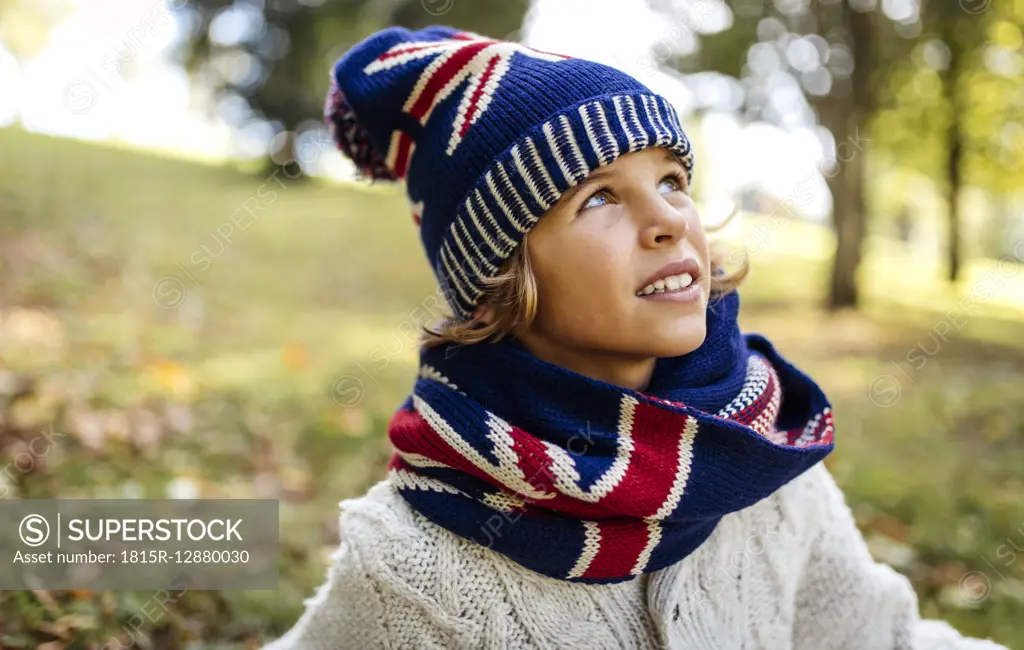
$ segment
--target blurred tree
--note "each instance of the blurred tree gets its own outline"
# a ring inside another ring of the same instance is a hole
[[[45,47],[50,30],[71,14],[75,4],[72,0],[49,0],[45,2],[38,0],[0,0],[0,41],[15,57],[26,59],[36,55]]]
[[[880,146],[929,175],[944,188],[946,207],[947,253],[947,275],[950,282],[957,279],[962,263],[963,252],[960,211],[965,155],[970,145],[967,133],[967,113],[970,100],[968,87],[972,71],[977,69],[985,34],[986,16],[970,14],[963,4],[925,0],[921,7],[922,30],[909,56],[893,61],[888,82],[881,86],[883,109],[875,120]],[[905,126],[902,133],[891,129],[897,120]]]
[[[961,198],[968,149],[988,149],[986,140],[997,138],[1006,124],[1012,123],[1013,115],[1008,111],[998,110],[999,118],[975,120],[981,128],[975,130],[982,138],[972,138],[969,125],[971,106],[979,97],[970,90],[986,84],[985,59],[993,54],[993,49],[1009,52],[1021,49],[1020,27],[1007,23],[1008,37],[1002,40],[1011,48],[1005,48],[999,42],[1000,21],[998,8],[978,14],[966,12],[965,7],[931,0],[925,0],[926,24],[945,46],[947,54],[942,76],[943,96],[949,112],[945,151],[947,218],[947,278],[952,283],[958,279],[962,263]],[[1002,97],[993,104],[999,107],[1013,107],[1009,93],[1001,93]],[[1012,15],[1012,3],[1003,3],[1002,10]],[[1006,158],[994,152],[993,160],[1006,162]],[[1016,75],[1018,84],[1021,76],[1019,66]],[[1022,118],[1019,109],[1015,118]]]
[[[745,117],[783,124],[815,120],[830,130],[835,143],[835,167],[823,169],[833,200],[832,218],[837,237],[827,305],[832,309],[858,304],[856,276],[866,231],[865,181],[866,165],[864,151],[870,117],[878,103],[875,88],[883,67],[883,54],[879,51],[881,12],[874,11],[874,0],[836,0],[798,1],[724,0],[734,18],[730,29],[701,37],[695,54],[670,62],[682,72],[716,72],[737,78],[745,90],[742,111]],[[682,3],[678,0],[651,0],[654,7],[677,18]],[[792,99],[783,107],[781,96],[791,97],[795,89],[805,98],[802,106],[795,105]],[[896,43],[889,43],[888,50],[901,47]]]
[[[942,187],[946,202],[947,260],[946,270],[949,281],[957,280],[965,253],[964,232],[980,232],[999,215],[963,215],[961,195],[964,185],[980,187],[996,197],[1019,188],[1024,170],[1024,62],[1021,27],[1024,22],[1024,2],[989,3],[985,0],[965,0],[959,3],[925,0],[921,8],[921,30],[909,55],[893,60],[886,81],[879,86],[881,102],[872,127],[877,146],[905,167],[924,173]],[[965,222],[964,216],[973,216],[972,223]]]
[[[738,78],[745,92],[742,111],[746,117],[784,124],[803,110],[791,104],[781,109],[779,97],[800,88],[817,121],[831,131],[836,145],[837,169],[825,171],[833,200],[833,219],[837,240],[828,302],[831,308],[857,305],[856,274],[867,229],[866,169],[861,142],[870,139],[873,153],[889,154],[901,165],[920,170],[946,188],[948,277],[955,281],[963,261],[960,191],[966,182],[999,193],[1019,187],[1024,160],[1024,87],[1022,83],[1024,2],[993,3],[988,0],[882,2],[875,0],[724,0],[733,15],[731,29],[705,36],[696,24],[699,46],[694,55],[673,59],[670,64],[684,72],[716,72]],[[696,4],[685,0],[650,0],[655,7],[677,19]]]
[[[294,158],[295,136],[310,128],[322,128],[321,119],[331,66],[347,49],[372,32],[392,24],[418,28],[434,24],[445,24],[489,35],[502,36],[520,27],[529,1],[525,0],[475,0],[471,3],[446,0],[212,0],[176,0],[192,25],[192,35],[180,53],[189,72],[212,91],[216,108],[240,129],[269,122],[275,132],[269,153],[272,163],[283,164]]]
[[[858,305],[856,274],[862,258],[862,248],[867,229],[865,192],[866,180],[866,155],[863,148],[862,134],[868,133],[868,120],[877,102],[871,81],[877,74],[879,63],[878,51],[872,48],[873,35],[877,33],[876,20],[878,14],[872,11],[855,10],[849,2],[842,2],[830,21],[822,22],[831,26],[835,41],[846,45],[853,61],[848,98],[829,92],[821,100],[823,122],[832,132],[836,145],[835,171],[829,169],[828,179],[833,198],[833,222],[836,232],[836,243],[828,302],[831,309]]]
[[[949,111],[949,123],[947,131],[946,172],[948,228],[947,253],[949,282],[956,282],[960,271],[962,249],[960,215],[960,196],[962,184],[961,169],[966,136],[965,131],[964,110],[966,83],[965,72],[969,65],[968,58],[976,51],[981,30],[977,27],[981,21],[975,16],[966,15],[961,7],[948,2],[924,1],[931,27],[945,45],[948,55],[948,61],[942,76],[943,96]]]

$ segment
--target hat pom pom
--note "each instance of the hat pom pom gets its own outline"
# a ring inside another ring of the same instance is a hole
[[[358,120],[352,107],[333,78],[325,109],[325,120],[330,130],[332,138],[343,153],[353,161],[361,175],[377,180],[397,180],[396,174],[385,164],[385,158],[373,144],[368,131]]]

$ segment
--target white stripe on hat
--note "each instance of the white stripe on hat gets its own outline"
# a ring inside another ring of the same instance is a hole
[[[503,259],[508,256],[503,249],[500,249],[494,240],[480,222],[476,215],[476,211],[473,208],[473,198],[478,197],[480,192],[475,191],[465,201],[466,212],[476,228],[483,240],[497,256]],[[486,211],[486,206],[480,206],[482,210]]]
[[[446,242],[444,242],[444,246],[448,247],[451,253],[453,241],[462,253],[464,257],[472,266],[478,278],[487,276],[487,273],[481,273],[479,268],[472,261],[481,259],[478,256],[470,255],[466,248],[462,243],[462,237],[459,236],[458,230],[455,230]],[[497,270],[493,266],[491,270]],[[469,243],[472,244],[472,239]]]
[[[620,154],[619,147],[613,132],[611,130],[604,108],[600,102],[595,102],[594,106],[596,107],[597,113],[604,132],[604,137],[606,137],[612,150],[610,153],[610,159],[615,159]]]
[[[437,70],[444,65],[455,55],[456,51],[447,51],[430,62],[425,68],[412,92],[407,99],[403,107],[403,112],[408,113],[418,101],[426,88],[428,82],[432,80]],[[433,99],[430,105],[419,120],[420,124],[425,125],[435,107],[452,92],[457,85],[463,82],[469,73],[468,68],[463,67],[457,74],[453,76],[437,95]]]
[[[408,52],[382,60],[378,58],[363,68],[364,74],[371,74],[394,67],[399,66],[416,59],[429,57],[448,49],[449,45],[443,42],[442,42]],[[408,49],[419,47],[418,43],[406,43],[391,48],[387,53],[389,54],[402,51]]]
[[[478,98],[477,93],[480,83],[483,78],[483,74],[474,74],[469,88],[465,92],[458,108],[447,151],[450,156],[462,140],[461,132],[465,121],[465,117],[474,99],[477,103],[475,111],[469,122],[473,125],[485,111],[491,102],[495,92],[509,68],[511,59],[501,55],[500,50],[493,46],[489,46],[480,51],[466,67],[467,74],[485,69],[496,58],[496,62]]]
[[[522,198],[512,183],[507,174],[504,167],[501,162],[497,162],[496,166],[500,177],[505,186],[516,201],[521,213],[531,225],[538,220],[538,217],[532,214]]]
[[[627,143],[627,151],[632,151],[633,149],[634,140],[633,135],[630,130],[629,125],[623,113],[623,97],[619,96],[614,96],[612,99],[619,128],[625,134]]]
[[[658,114],[659,119],[669,134],[669,142],[676,143],[680,142],[680,129],[675,128],[671,119],[670,106],[666,100],[659,98],[656,100],[659,109]]]
[[[673,105],[666,102],[665,106],[668,119],[670,126],[674,127],[681,135],[684,130],[681,124],[677,113]]]
[[[495,229],[499,237],[510,247],[515,247],[517,242],[509,237],[497,222],[487,205],[479,189],[475,189],[474,194],[480,203],[481,211],[487,218],[490,223]],[[506,253],[501,257],[507,257]]]
[[[691,153],[691,144],[685,133],[685,130],[682,125],[677,112],[673,105],[669,103],[666,103],[670,120],[673,126],[677,129],[678,139],[680,143],[685,151],[685,156],[689,157]]]
[[[475,254],[473,258],[483,263],[490,271],[496,272],[499,267],[491,263],[487,256],[485,256],[472,238],[466,225],[465,220],[462,216],[458,216],[453,224],[451,228],[453,236],[458,244],[464,237]],[[456,228],[456,224],[462,231],[461,236]]]
[[[574,184],[574,178],[571,171],[562,158],[551,122],[545,122],[542,128],[546,138],[548,146],[552,153],[567,183],[570,185]]]
[[[472,204],[473,200],[473,195],[466,199],[464,206],[476,230],[481,236],[495,254],[500,258],[504,258],[503,252],[486,231],[478,219],[476,213]]]
[[[454,268],[458,273],[457,277],[460,281],[464,281],[464,286],[469,289],[476,289],[476,283],[469,273],[466,267],[467,263],[472,266],[475,273],[480,274],[470,258],[465,259],[462,264],[456,264],[458,259],[453,253],[449,241],[442,243],[440,255],[443,261],[446,254],[447,259],[451,264],[455,265]]]
[[[643,121],[645,130],[650,129],[654,134],[654,145],[656,145],[660,142],[662,135],[655,120],[654,121],[653,113],[650,107],[648,95],[641,95],[640,99],[643,106],[645,119]]]
[[[459,260],[458,270],[463,278],[466,280],[466,286],[474,291],[474,296],[482,292],[482,281],[487,275],[481,272],[476,263],[477,259],[469,257],[461,260],[455,255],[450,241],[446,241],[444,245],[450,261],[454,264]]]
[[[448,272],[446,275],[453,283],[458,293],[467,304],[471,304],[475,301],[468,296],[463,289],[462,279],[455,272],[449,263],[445,254],[448,253],[447,247],[442,247],[440,257],[442,263]],[[476,290],[478,295],[483,292],[476,289],[470,282],[469,286],[471,289]]]
[[[588,115],[588,108],[594,104],[584,104],[579,107],[579,112],[583,119],[584,127],[593,150],[597,156],[600,165],[604,165],[608,162],[605,158],[599,142],[599,135],[595,133]]]
[[[485,174],[484,178],[488,189],[490,193],[508,220],[519,232],[523,233],[527,232],[528,228],[521,225],[517,220],[513,212],[506,203],[502,196],[493,179],[492,170],[488,170]]]
[[[642,125],[639,119],[637,109],[632,96],[625,96],[621,98],[624,109],[620,117],[630,145],[629,150],[636,151],[646,147],[649,140],[647,134]],[[629,127],[635,126],[635,131]],[[615,97],[616,101],[621,97]],[[616,103],[617,108],[620,106]]]
[[[399,156],[400,142],[403,137],[408,137],[402,130],[394,130],[389,143],[388,151],[385,158],[385,164],[392,172],[400,166]],[[405,160],[401,162],[407,174],[411,163],[411,159],[416,150],[416,142],[410,138],[410,145],[405,157]]]
[[[651,122],[654,126],[654,130],[657,134],[657,140],[653,143],[658,145],[667,144],[672,141],[672,133],[662,119],[662,111],[655,98],[644,95],[644,99],[647,100],[649,108],[647,114],[650,118]]]
[[[643,113],[644,117],[641,121],[647,134],[650,135],[649,129],[654,132],[654,143],[656,144],[658,140],[662,139],[662,134],[657,129],[657,124],[654,123],[654,118],[651,114],[650,110],[650,106],[647,102],[647,95],[640,95],[640,101],[643,105]]]
[[[580,182],[585,179],[588,173],[588,167],[576,140],[571,123],[566,115],[563,114],[558,116],[562,126],[564,134],[570,145],[570,150],[574,155],[579,165],[574,170],[574,176],[580,176],[575,182]]]
[[[518,143],[512,147],[511,151],[512,159],[517,171],[526,184],[531,193],[532,197],[543,210],[547,209],[549,204],[541,193],[536,184],[531,177],[529,171],[523,163],[520,156]]]
[[[627,95],[626,99],[631,115],[642,138],[640,142],[640,148],[647,147],[650,141],[649,136],[640,119],[639,107],[637,106],[633,97]]]
[[[546,187],[550,193],[549,198],[545,201],[544,209],[546,210],[552,205],[557,202],[559,195],[557,188],[552,178],[544,165],[532,138],[526,137],[526,145],[531,155],[533,163],[537,166],[534,169],[540,173],[546,184]]]

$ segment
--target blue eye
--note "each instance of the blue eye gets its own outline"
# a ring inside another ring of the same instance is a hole
[[[603,191],[598,191],[587,199],[584,203],[581,209],[585,209],[599,207],[607,203],[607,197]]]
[[[670,193],[676,191],[681,191],[681,182],[676,178],[672,177],[664,178],[659,185],[659,191],[666,193]],[[664,190],[665,187],[669,189]]]

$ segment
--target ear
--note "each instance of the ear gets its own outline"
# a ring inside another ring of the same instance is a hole
[[[492,323],[494,316],[493,307],[490,305],[485,305],[476,308],[473,315],[474,319],[488,325]]]

